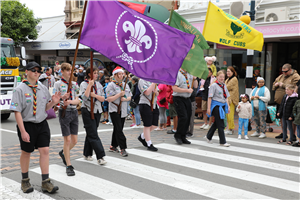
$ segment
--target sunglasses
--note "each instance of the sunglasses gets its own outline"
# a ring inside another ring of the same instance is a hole
[[[37,70],[33,68],[34,69],[30,69],[28,70],[34,73],[36,72],[41,73],[41,71],[39,70]]]
[[[282,71],[282,73],[287,73],[289,70],[285,71]]]

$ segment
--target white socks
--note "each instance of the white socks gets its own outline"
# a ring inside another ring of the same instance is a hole
[[[146,141],[148,146],[149,147],[152,143],[152,141],[150,140],[148,141]]]
[[[143,139],[144,140],[145,139],[144,134],[143,132],[141,135],[142,140]]]

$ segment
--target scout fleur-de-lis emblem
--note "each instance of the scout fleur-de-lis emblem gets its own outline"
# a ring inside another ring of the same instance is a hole
[[[140,20],[136,20],[134,25],[129,21],[125,21],[123,24],[123,28],[124,32],[130,32],[129,40],[125,39],[125,43],[127,44],[128,53],[129,51],[131,53],[136,51],[136,52],[140,53],[142,52],[141,48],[143,43],[145,44],[145,48],[147,49],[151,48],[152,44],[152,40],[151,39],[148,35],[145,35],[146,31],[146,29],[144,25]]]

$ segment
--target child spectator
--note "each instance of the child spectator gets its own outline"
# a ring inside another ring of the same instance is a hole
[[[108,117],[108,103],[109,102],[105,101],[103,103],[103,107],[104,121],[103,119],[102,124],[105,124],[109,122]],[[105,85],[103,89],[104,89],[105,96],[105,100],[107,98],[106,89],[110,81],[110,77],[105,77]]]
[[[249,119],[251,119],[252,115],[252,107],[248,100],[249,100],[249,96],[246,94],[242,94],[241,96],[240,94],[241,99],[241,103],[240,101],[236,109],[236,112],[238,112],[239,118],[239,124],[238,135],[238,139],[241,139],[242,137],[242,129],[244,125],[244,137],[247,141],[249,139],[247,133],[248,133],[248,129]]]
[[[293,122],[297,127],[297,132],[298,142],[297,142],[291,146],[298,147],[300,147],[300,95],[298,92],[298,99],[293,107],[294,122]]]
[[[278,117],[282,118],[283,136],[282,140],[278,141],[278,143],[281,143],[286,142],[287,134],[287,129],[289,129],[290,135],[290,141],[286,143],[288,144],[286,145],[292,145],[294,140],[296,140],[293,129],[292,125],[294,118],[293,111],[293,107],[298,98],[298,94],[294,92],[295,88],[295,86],[291,85],[286,85],[285,87],[285,91],[286,93],[283,98],[279,107],[277,114]]]

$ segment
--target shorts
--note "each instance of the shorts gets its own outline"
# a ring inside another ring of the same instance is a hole
[[[174,103],[172,104],[169,103],[169,115],[172,119],[172,117],[176,117],[177,115],[176,109],[175,108],[175,104]]]
[[[157,107],[151,111],[151,107],[149,105],[145,104],[139,104],[139,109],[141,117],[142,118],[144,127],[151,127],[152,125],[154,126],[158,126],[159,112],[159,111]]]
[[[39,123],[25,122],[24,123],[24,127],[27,133],[29,134],[30,138],[30,143],[25,142],[22,140],[21,133],[18,126],[17,124],[17,130],[20,143],[21,149],[22,150],[28,153],[30,153],[34,151],[34,149],[36,149],[44,147],[49,147],[50,143],[50,130],[48,124],[46,120],[43,121]]]
[[[78,112],[76,109],[66,110],[64,118],[61,117],[62,111],[64,110],[60,109],[59,112],[59,121],[61,129],[62,135],[63,136],[69,136],[70,134],[74,135],[78,135],[78,123],[79,125],[78,118]]]
[[[207,109],[207,101],[202,100],[202,106],[201,106],[203,111],[206,111]]]
[[[108,102],[106,101],[104,101],[102,105],[103,105],[103,112],[108,112]]]

